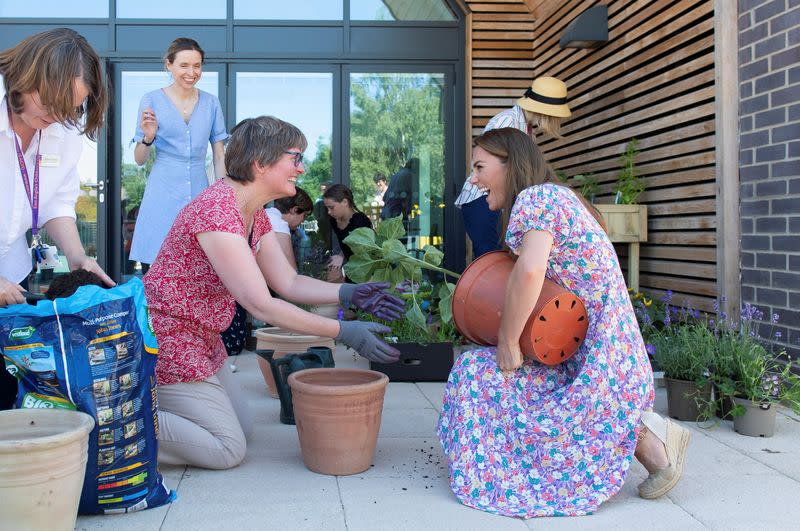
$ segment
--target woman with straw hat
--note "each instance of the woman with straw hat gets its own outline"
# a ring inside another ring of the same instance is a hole
[[[555,138],[561,138],[560,131],[561,120],[570,116],[571,112],[566,102],[567,92],[565,83],[553,77],[542,76],[534,79],[530,88],[518,99],[513,107],[497,114],[487,123],[484,132],[505,127],[513,127],[525,133],[535,141],[535,129]],[[466,231],[473,245],[473,256],[476,258],[487,252],[500,249],[500,236],[498,230],[500,213],[489,210],[486,199],[486,194],[470,183],[469,175],[460,193],[455,202],[456,206],[461,209]]]

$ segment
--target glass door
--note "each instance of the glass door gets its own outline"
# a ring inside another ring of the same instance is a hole
[[[406,229],[406,244],[409,250],[420,250],[429,244],[444,250],[446,228],[445,223],[446,190],[449,143],[452,133],[449,129],[448,91],[450,75],[447,71],[434,71],[429,66],[417,69],[412,67],[371,69],[351,68],[347,73],[349,98],[347,157],[349,164],[349,183],[359,208],[371,217],[374,225],[385,219],[400,216]]]
[[[126,281],[132,276],[141,276],[149,265],[130,259],[131,247],[136,228],[155,221],[140,218],[139,213],[147,186],[149,176],[157,154],[155,149],[150,149],[150,159],[142,166],[137,165],[134,159],[135,144],[133,139],[138,123],[138,110],[141,99],[146,93],[164,88],[172,83],[170,76],[161,63],[115,64],[115,98],[117,107],[114,114],[114,126],[116,145],[113,151],[115,155],[113,166],[117,173],[115,201],[117,215],[112,218],[111,231],[116,278]],[[225,78],[224,65],[204,64],[202,76],[196,86],[200,89],[220,98],[223,110],[225,109],[225,95],[221,89],[221,83]],[[211,147],[209,143],[205,159],[206,173],[213,174]]]

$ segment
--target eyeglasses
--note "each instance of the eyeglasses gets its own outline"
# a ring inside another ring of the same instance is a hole
[[[303,162],[303,153],[298,151],[284,151],[284,153],[288,154],[293,155],[294,161],[294,165],[295,167],[299,167]]]

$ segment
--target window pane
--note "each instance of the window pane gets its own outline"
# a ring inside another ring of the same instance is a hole
[[[98,187],[98,174],[97,143],[83,136],[83,148],[77,166],[80,182],[80,190],[75,207],[76,211],[76,222],[81,243],[87,255],[93,258],[97,258],[97,205],[99,196],[101,202],[105,201],[104,190],[105,182],[102,187]],[[44,292],[48,287],[53,276],[69,272],[68,264],[63,249],[59,249],[60,266],[53,270],[32,271],[28,279],[30,291],[35,293]],[[50,245],[54,244],[43,228],[40,233],[43,242]],[[2,82],[2,75],[0,75],[0,99],[4,98],[5,92]],[[31,234],[29,230],[28,235],[29,242]]]
[[[350,19],[355,20],[396,21],[452,21],[456,18],[443,0],[350,0]]]
[[[331,148],[333,121],[333,73],[237,72],[236,77],[236,123],[246,118],[264,115],[271,115],[297,126],[306,136],[308,143],[304,156],[305,173],[301,175],[298,183],[314,200],[320,195],[319,184],[330,180],[332,171]]]
[[[407,246],[411,249],[421,249],[430,244],[442,248],[444,231],[444,124],[442,118],[444,74],[415,73],[401,73],[359,74],[351,74],[350,157],[350,180],[357,206],[371,217],[375,225],[379,219],[402,216],[407,233]],[[386,176],[388,187],[382,195],[378,185],[379,175]]]
[[[62,0],[41,0],[29,3],[23,1],[1,0],[0,5],[0,18],[9,17],[40,18],[105,18],[109,17],[108,8],[108,0],[85,0],[78,2],[66,2]]]
[[[283,0],[234,0],[234,18],[239,19],[293,20],[342,20],[343,14],[343,0],[310,0],[299,2],[287,2]]]
[[[152,167],[156,150],[151,148],[151,158],[142,168],[137,165],[134,158],[135,145],[132,141],[138,121],[138,109],[141,98],[145,93],[168,86],[171,82],[169,74],[163,71],[123,71],[121,75],[119,110],[121,118],[121,130],[119,134],[122,143],[120,147],[122,151],[121,178],[122,246],[122,270],[123,280],[128,280],[131,275],[143,275],[142,264],[128,260],[141,202],[143,198],[149,172]],[[218,73],[213,71],[204,71],[196,87],[213,95],[218,96]],[[206,163],[206,172],[213,172],[211,146],[207,146]]]
[[[227,5],[227,0],[193,0],[190,4],[182,0],[116,0],[116,18],[135,18],[152,19],[161,18],[184,19],[226,19]]]

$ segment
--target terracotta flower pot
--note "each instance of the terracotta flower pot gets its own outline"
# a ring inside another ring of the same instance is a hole
[[[304,353],[310,348],[315,346],[331,348],[332,352],[335,348],[335,339],[312,335],[304,335],[282,329],[278,327],[259,328],[255,333],[257,340],[257,350],[268,349],[274,351],[273,357],[277,359],[292,353]],[[257,357],[258,364],[267,386],[269,397],[278,398],[277,388],[268,362],[261,357]]]
[[[380,426],[385,390],[389,380],[386,375],[374,371],[358,369],[332,369],[323,368],[302,370],[291,374],[288,381],[292,391],[295,420],[305,466],[315,472],[331,475],[352,475],[367,470],[372,464]]]
[[[764,403],[752,402],[751,400],[734,397],[733,402],[738,406],[743,406],[746,412],[742,415],[734,417],[733,423],[733,427],[736,432],[746,436],[761,437],[772,437],[774,434],[776,418],[776,408],[768,403]]]
[[[452,308],[454,321],[460,333],[474,343],[481,345],[496,345],[505,298],[506,287],[514,262],[508,253],[503,251],[494,251],[483,255],[469,265],[460,278],[454,290]],[[573,355],[585,338],[588,328],[588,318],[584,303],[576,296],[554,282],[545,279],[539,298],[521,335],[520,346],[523,354],[544,364],[555,365],[564,361]]]
[[[11,529],[72,530],[75,525],[88,455],[88,440],[95,423],[92,417],[84,413],[59,409],[18,409],[0,412],[0,529]]]

